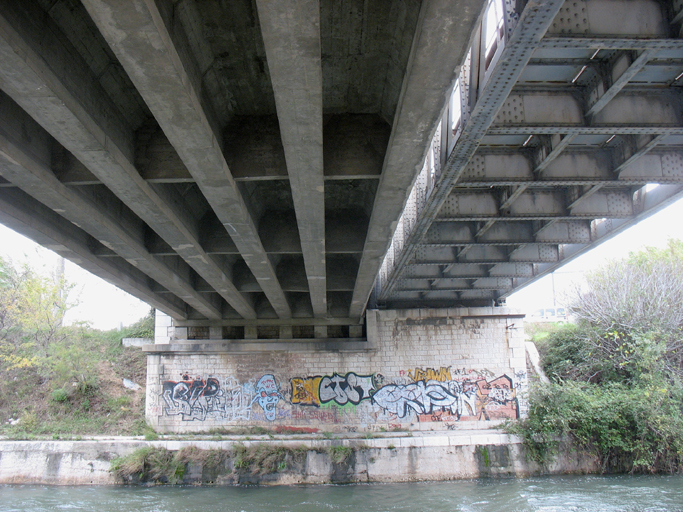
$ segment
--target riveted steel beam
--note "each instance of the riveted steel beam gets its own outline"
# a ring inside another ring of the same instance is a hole
[[[590,89],[587,95],[587,107],[586,116],[591,117],[604,109],[607,105],[628,83],[637,73],[639,73],[656,54],[657,50],[649,49],[641,52],[636,56],[631,52],[622,52],[611,64],[608,73],[592,87]]]
[[[393,287],[400,276],[402,267],[410,260],[418,244],[449,195],[451,189],[470,159],[474,154],[481,140],[496,117],[504,102],[555,16],[565,2],[552,0],[540,2],[530,0],[519,15],[519,20],[506,43],[495,65],[481,91],[460,134],[459,139],[447,160],[442,173],[424,207],[409,238],[406,242],[393,273],[380,292],[380,300],[386,299],[391,293]]]

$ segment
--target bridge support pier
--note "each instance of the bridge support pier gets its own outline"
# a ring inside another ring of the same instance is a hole
[[[207,327],[205,339],[188,339],[188,333],[197,333],[198,328],[176,327],[169,318],[157,317],[155,344],[144,347],[148,355],[147,397],[146,412],[148,421],[161,432],[197,432],[234,427],[259,426],[278,431],[302,431],[367,432],[385,430],[441,430],[488,428],[505,420],[525,415],[527,380],[522,314],[505,307],[490,308],[419,309],[405,310],[371,310],[366,313],[365,337],[250,339],[246,334],[239,339],[214,339],[216,333],[243,332],[233,327]],[[278,331],[287,334],[302,329],[290,328]],[[273,332],[256,328],[256,333]]]

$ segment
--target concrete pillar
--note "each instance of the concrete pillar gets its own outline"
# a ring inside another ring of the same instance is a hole
[[[282,339],[289,339],[293,338],[293,331],[292,326],[288,326],[282,325],[284,326],[280,326],[279,338]]]
[[[155,344],[166,344],[170,343],[172,338],[175,334],[173,324],[173,319],[168,315],[158,310],[155,310],[155,333],[154,340]]]
[[[222,339],[222,326],[218,326],[216,327],[212,326],[210,327],[209,328],[209,339],[212,340],[218,340]]]
[[[258,337],[257,327],[255,326],[245,326],[244,331],[244,336],[245,340],[250,340],[257,339]]]
[[[327,326],[325,325],[318,325],[314,326],[314,334],[315,338],[322,339],[324,339],[328,337],[327,332]]]

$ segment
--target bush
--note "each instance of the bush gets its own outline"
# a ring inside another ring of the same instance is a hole
[[[52,392],[50,397],[52,401],[63,403],[61,402],[65,402],[69,399],[67,392],[62,388],[58,388],[60,389],[57,389]]]
[[[534,332],[544,369],[552,383],[534,388],[531,393],[528,419],[509,427],[510,431],[523,436],[530,458],[544,464],[557,450],[561,439],[567,436],[582,448],[598,455],[605,471],[670,472],[683,470],[683,294],[683,242],[670,240],[667,250],[647,249],[597,270],[588,276],[586,289],[576,291],[569,308],[577,320],[576,325],[566,325],[544,333]]]
[[[579,447],[598,457],[605,471],[654,472],[673,472],[683,470],[683,390],[680,384],[666,385],[656,379],[648,379],[631,386],[617,383],[602,385],[569,381],[561,384],[555,383],[533,388],[530,398],[529,418],[510,427],[511,432],[522,436],[530,458],[541,464],[548,462],[557,451],[560,439],[568,435]]]

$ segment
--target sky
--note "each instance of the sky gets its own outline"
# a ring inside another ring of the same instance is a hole
[[[683,239],[683,199],[642,221],[554,272],[552,276],[548,276],[510,296],[507,301],[508,306],[519,309],[528,314],[540,308],[548,308],[554,305],[561,306],[567,290],[582,279],[583,272],[593,269],[609,261],[627,256],[629,252],[636,251],[648,246],[665,247],[669,238]],[[75,285],[71,298],[79,303],[67,315],[65,322],[87,321],[93,327],[104,330],[130,325],[147,314],[150,306],[66,260],[65,265],[65,279]],[[60,262],[59,256],[0,224],[0,257],[11,260],[18,265],[26,264],[43,275],[53,275]]]
[[[108,330],[130,325],[147,314],[150,309],[149,305],[112,285],[65,259],[65,280],[75,285],[69,297],[70,301],[76,301],[77,305],[66,313],[65,324],[86,321],[94,328]],[[54,275],[62,259],[55,253],[38,245],[29,239],[0,224],[0,257],[11,260],[15,266],[27,265],[45,277]]]

